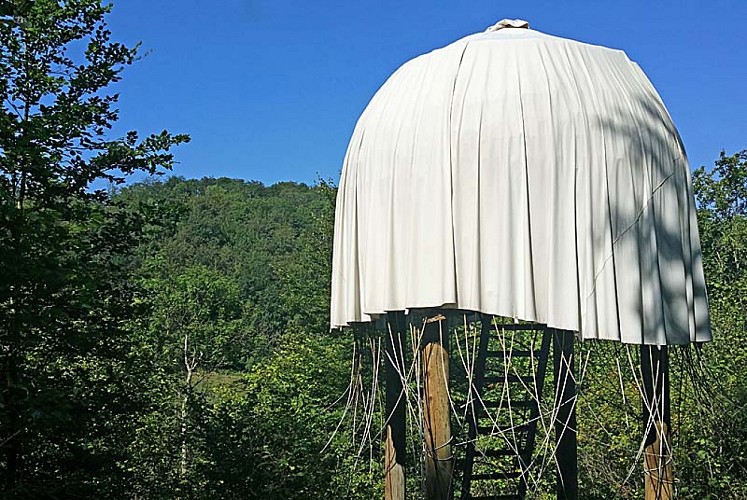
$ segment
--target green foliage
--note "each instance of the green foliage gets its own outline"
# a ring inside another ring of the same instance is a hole
[[[304,227],[299,236],[299,251],[282,267],[276,267],[276,272],[281,278],[280,296],[289,325],[312,333],[325,334],[329,329],[329,310],[331,279],[332,242],[334,226],[334,199],[337,191],[329,183],[321,182],[315,189],[326,202],[317,208],[316,212],[312,213],[311,221]]]
[[[135,131],[114,139],[108,133],[118,118],[114,85],[138,56],[138,49],[113,42],[105,20],[112,7],[97,0],[12,0],[0,2],[0,430],[0,489],[7,498],[71,497],[94,498],[368,498],[381,496],[381,449],[371,448],[372,461],[357,456],[348,421],[334,434],[344,410],[334,403],[349,383],[351,338],[327,332],[335,189],[327,184],[280,183],[273,186],[224,178],[151,180],[110,192],[101,186],[121,184],[132,172],[161,173],[173,166],[172,147],[189,139],[163,131],[141,140]],[[747,361],[747,150],[730,156],[723,153],[713,169],[698,168],[693,177],[715,341],[698,352],[708,372],[703,386],[682,375],[675,399],[682,407],[697,409],[675,417],[675,470],[680,498],[747,498],[747,386],[742,373]],[[581,385],[580,435],[581,484],[584,498],[638,497],[641,485],[620,486],[628,475],[641,432],[639,419],[624,420],[624,409],[606,400],[622,384],[631,416],[640,411],[634,382],[618,379],[615,367],[591,359],[588,378],[602,383]],[[690,359],[673,359],[674,374],[690,365]],[[419,490],[415,474],[410,474],[409,492]],[[418,435],[407,436],[414,450]]]
[[[145,292],[139,300],[149,309],[148,319],[141,327],[142,349],[153,362],[153,377],[169,389],[153,394],[155,406],[138,423],[137,436],[130,449],[135,492],[143,497],[230,498],[317,498],[321,496],[368,498],[380,485],[379,476],[368,470],[368,461],[357,459],[347,424],[325,450],[344,409],[332,405],[348,384],[350,339],[346,336],[332,337],[327,333],[334,189],[325,183],[312,187],[290,183],[266,187],[258,183],[224,179],[186,180],[174,177],[162,182],[150,181],[125,188],[116,198],[128,206],[160,215],[159,222],[150,228],[150,238],[141,246],[138,276]],[[184,361],[200,360],[190,380]],[[186,469],[180,464],[179,449],[188,449]],[[184,340],[190,345],[185,359]]]
[[[322,451],[340,417],[341,407],[329,407],[343,390],[348,379],[345,364],[348,342],[333,341],[311,342],[301,339],[288,339],[272,356],[258,365],[234,387],[216,389],[217,400],[212,409],[211,430],[217,438],[209,449],[212,462],[221,466],[210,468],[207,481],[213,488],[206,498],[214,498],[227,490],[232,492],[227,498],[317,498],[327,495],[340,498],[347,495],[336,489],[346,485],[333,484],[340,453],[350,454],[350,450],[340,448],[339,439],[330,450]],[[246,450],[237,454],[237,449]]]
[[[713,354],[719,349],[718,355],[709,360],[723,370],[724,375],[728,374],[726,381],[729,386],[740,381],[739,367],[747,362],[747,350],[732,347],[743,345],[747,337],[747,150],[728,156],[723,151],[713,170],[707,171],[702,167],[694,171],[693,182],[696,199],[705,273],[707,277],[710,306],[715,339]]]
[[[147,279],[142,286],[149,295],[153,306],[150,318],[150,337],[157,350],[162,350],[163,357],[174,360],[173,365],[178,366],[183,355],[183,338],[187,338],[189,353],[195,356],[199,368],[212,370],[241,367],[241,346],[245,341],[244,337],[248,329],[244,316],[243,306],[236,283],[216,272],[201,266],[195,266],[184,270],[178,275]]]
[[[706,277],[714,341],[703,348],[702,362],[708,369],[710,391],[706,400],[693,396],[694,401],[707,408],[704,412],[682,422],[684,439],[680,446],[690,452],[680,467],[681,474],[691,480],[681,491],[684,498],[747,498],[747,384],[744,377],[744,368],[747,364],[747,283],[747,150],[730,155],[722,152],[713,169],[698,168],[693,175],[693,181]]]
[[[199,374],[197,389],[189,404],[189,465],[186,473],[181,475],[178,453],[180,446],[178,408],[182,392],[177,390],[176,377],[172,389],[161,394],[152,413],[141,420],[131,449],[134,478],[133,490],[146,498],[167,498],[173,495],[188,498],[319,498],[325,496],[336,498],[370,498],[371,492],[380,487],[379,474],[368,473],[366,461],[355,462],[349,435],[344,428],[325,448],[344,410],[333,403],[344,390],[348,380],[349,339],[345,338],[318,338],[296,333],[285,336],[273,353],[254,365],[248,372],[212,372]]]
[[[328,299],[329,259],[331,248],[331,203],[323,185],[315,187],[292,183],[281,183],[267,188],[260,183],[226,179],[186,180],[172,177],[166,181],[142,183],[123,190],[119,197],[131,206],[145,206],[164,214],[165,218],[148,245],[142,249],[143,269],[147,276],[173,276],[192,266],[200,266],[220,274],[236,284],[251,337],[244,339],[244,362],[248,364],[270,351],[278,342],[289,321],[299,315],[305,317],[303,327],[320,322],[326,323],[326,311]],[[313,330],[321,332],[327,328],[313,325]]]
[[[139,170],[154,173],[174,163],[168,148],[189,139],[164,132],[139,142],[134,131],[121,140],[106,136],[117,117],[116,96],[109,87],[119,80],[122,69],[133,62],[138,50],[112,41],[104,19],[110,8],[95,0],[55,1],[4,1],[0,29],[0,266],[0,393],[0,464],[4,490],[8,496],[82,495],[115,490],[126,475],[117,467],[123,446],[132,431],[128,416],[144,405],[137,390],[139,370],[133,366],[129,325],[138,314],[128,270],[131,254],[139,242],[144,222],[141,214],[109,200],[105,191],[91,189],[94,182],[122,182],[126,175]]]

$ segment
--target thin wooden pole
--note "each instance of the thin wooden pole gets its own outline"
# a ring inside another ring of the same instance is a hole
[[[453,457],[451,451],[451,435],[448,386],[449,376],[449,360],[448,325],[443,314],[426,319],[422,339],[422,357],[424,389],[423,404],[425,447],[425,483],[427,500],[449,500],[451,496],[451,488],[453,469]]]
[[[643,421],[645,436],[644,465],[644,476],[645,496],[646,500],[671,500],[674,496],[674,479],[672,467],[672,450],[670,436],[671,421],[668,358],[667,346],[653,346],[641,345],[641,365],[643,384]]]
[[[555,429],[557,470],[557,486],[557,499],[575,500],[578,496],[577,434],[576,409],[576,385],[574,375],[574,332],[565,330],[553,330],[555,395],[556,417],[554,425]]]
[[[385,464],[385,500],[404,500],[406,491],[405,470],[406,448],[406,418],[405,395],[403,389],[402,378],[405,368],[403,343],[405,335],[405,316],[403,311],[387,313],[386,351],[385,355],[386,399],[386,416],[387,420],[386,433]]]

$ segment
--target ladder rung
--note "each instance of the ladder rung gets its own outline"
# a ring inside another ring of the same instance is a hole
[[[493,449],[489,450],[479,451],[477,453],[486,457],[490,458],[513,457],[519,457],[522,453],[520,450],[518,453],[514,450],[510,449]]]
[[[530,385],[534,383],[535,378],[531,376],[503,375],[497,376],[486,376],[483,378],[483,382],[488,384],[505,383],[517,383],[522,382],[526,385]]]
[[[513,350],[509,351],[495,350],[487,350],[486,353],[486,357],[493,358],[504,358],[504,352],[507,358],[528,358],[533,356],[537,359],[540,355],[541,351],[535,350]]]
[[[509,400],[497,401],[482,401],[482,403],[476,400],[474,404],[476,409],[480,408],[484,405],[485,408],[492,409],[501,408],[505,409],[512,408],[535,408],[537,404],[536,400],[532,399],[528,400],[511,400],[509,404]]]
[[[535,397],[540,397],[543,391],[545,373],[551,345],[551,330],[541,323],[516,323],[502,324],[493,319],[489,325],[484,322],[481,340],[479,353],[476,361],[474,382],[477,393],[485,399],[481,401],[477,399],[468,403],[470,436],[474,438],[487,437],[478,448],[476,440],[469,445],[469,465],[463,476],[463,490],[468,498],[487,500],[519,500],[524,497],[526,486],[523,477],[524,464],[529,463],[534,449],[534,438],[538,423],[533,418],[541,405]],[[479,494],[472,497],[470,483],[476,481],[506,481],[519,479],[519,483],[505,483],[500,490],[503,494]],[[515,411],[517,425],[511,426],[510,422],[502,418],[497,422],[490,418],[491,409],[501,412],[510,409]],[[506,337],[503,330],[528,334],[514,342],[502,342]],[[499,398],[496,392],[507,388],[510,392]],[[483,316],[484,321],[490,317]],[[542,344],[537,342],[539,336]]]
[[[537,402],[534,400],[511,400],[510,406],[508,400],[498,401],[485,401],[473,400],[472,405],[473,408],[469,408],[470,412],[473,411],[478,414],[482,412],[485,409],[491,410],[496,409],[501,409],[508,410],[509,408],[514,409],[533,409],[537,407]],[[462,400],[455,400],[455,406],[458,408],[463,408],[467,406],[467,402]]]
[[[489,495],[487,496],[470,496],[469,498],[473,500],[522,500],[522,497],[519,495]]]
[[[470,476],[472,481],[489,480],[512,479],[518,478],[522,476],[522,472],[516,471],[511,472],[503,472],[481,473],[473,474]]]
[[[477,430],[478,434],[482,435],[501,434],[499,433],[509,434],[513,432],[520,433],[525,432],[529,430],[529,423],[525,423],[508,428],[504,428],[492,426],[477,426]]]

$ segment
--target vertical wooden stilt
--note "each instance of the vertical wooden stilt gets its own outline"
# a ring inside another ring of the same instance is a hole
[[[443,315],[437,315],[426,320],[422,338],[422,356],[424,392],[423,397],[424,430],[426,455],[425,462],[425,474],[426,500],[447,500],[451,498],[451,487],[453,468],[453,457],[451,451],[451,435],[448,388],[449,373],[448,338],[448,326]]]
[[[553,330],[555,395],[555,403],[557,411],[554,425],[555,429],[557,470],[557,499],[575,500],[578,496],[577,434],[576,411],[576,387],[574,375],[574,332],[565,330]]]
[[[405,316],[403,311],[387,313],[387,320],[385,364],[386,416],[387,420],[386,433],[385,464],[385,500],[405,500],[406,417],[405,396],[403,391],[402,378],[405,368],[404,358]]]
[[[645,436],[644,467],[645,500],[669,500],[674,497],[674,493],[670,431],[671,424],[669,382],[668,355],[667,346],[653,346],[641,345],[641,365],[643,384],[643,420]]]

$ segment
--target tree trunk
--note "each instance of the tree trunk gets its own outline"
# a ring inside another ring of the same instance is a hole
[[[187,471],[188,449],[188,410],[191,394],[194,363],[189,360],[188,343],[189,335],[185,335],[184,340],[184,361],[186,372],[186,377],[180,417],[181,460],[180,463],[180,475],[184,477]]]

